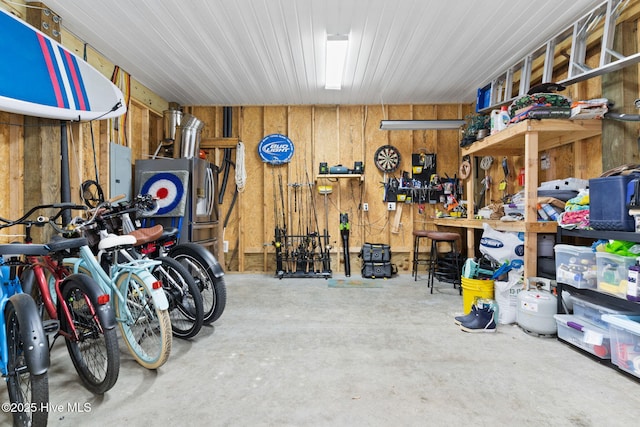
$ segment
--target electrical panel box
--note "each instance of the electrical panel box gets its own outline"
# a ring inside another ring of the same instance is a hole
[[[132,184],[132,173],[131,148],[111,142],[110,145],[110,168],[109,181],[110,197],[123,194],[125,195],[125,200],[131,200]]]

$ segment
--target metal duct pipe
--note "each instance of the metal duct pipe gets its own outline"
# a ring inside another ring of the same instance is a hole
[[[183,114],[180,126],[176,126],[176,139],[174,145],[174,158],[193,158],[199,150],[201,132],[204,126],[204,123],[194,116],[190,114]]]
[[[176,128],[181,124],[181,120],[183,113],[179,110],[170,109],[163,112],[163,141],[176,141]]]

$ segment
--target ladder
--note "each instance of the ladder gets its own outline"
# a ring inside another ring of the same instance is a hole
[[[640,62],[640,53],[637,52],[626,56],[613,49],[615,33],[618,19],[630,0],[606,0],[538,48],[489,81],[486,85],[478,89],[476,108],[476,112],[485,113],[495,108],[510,103],[518,97],[526,94],[531,87],[533,69],[541,71],[541,83],[557,83],[564,86],[569,85],[624,68],[629,65]],[[568,60],[567,69],[567,77],[558,81],[554,81],[554,65],[557,59]],[[599,65],[593,69],[586,64],[587,50],[591,46],[600,48],[600,58]]]

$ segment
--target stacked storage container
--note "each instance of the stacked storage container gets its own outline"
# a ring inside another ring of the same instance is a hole
[[[556,258],[556,281],[570,285],[577,288],[588,288],[595,289],[597,285],[597,275],[596,254],[590,247],[566,245],[567,244],[559,244],[554,247]]]
[[[605,252],[596,252],[597,272],[597,287],[599,291],[605,292],[622,298],[626,298],[627,288],[627,281],[629,268],[633,266],[636,261],[636,257],[622,256]]]
[[[640,377],[640,316],[612,315],[607,314],[602,316],[603,321],[608,323],[611,336],[611,359],[613,363],[623,370],[632,374],[637,377]]]
[[[612,351],[611,337],[607,322],[603,320],[603,315],[622,315],[627,313],[623,310],[601,306],[586,296],[580,295],[572,295],[574,313],[571,315],[554,315],[558,326],[558,337],[563,340],[602,359],[610,359]]]

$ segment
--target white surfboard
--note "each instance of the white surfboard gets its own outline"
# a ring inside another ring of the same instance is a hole
[[[65,120],[84,121],[117,117],[125,113],[124,97],[120,89],[98,71],[82,59],[43,33],[0,8],[0,110],[20,114],[38,117]]]

